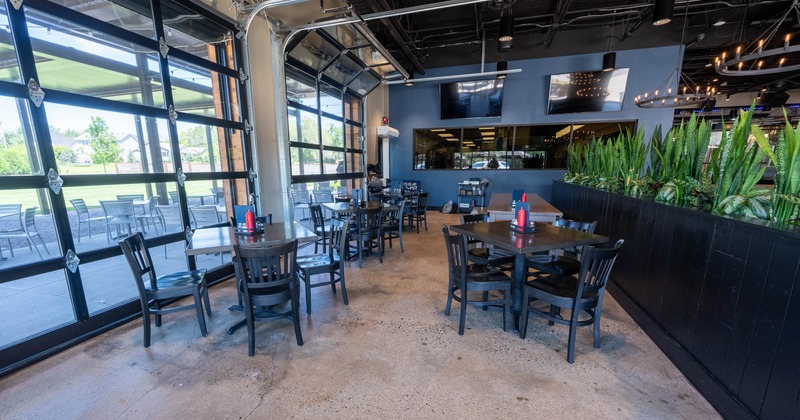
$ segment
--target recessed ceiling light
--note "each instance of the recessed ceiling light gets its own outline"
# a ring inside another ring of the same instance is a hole
[[[711,63],[707,63],[704,67],[705,67],[707,68],[712,66],[712,65]]]
[[[723,20],[719,20],[713,24],[713,26],[718,27],[725,25],[727,22]]]
[[[445,129],[431,129],[432,132],[444,132],[447,130]]]

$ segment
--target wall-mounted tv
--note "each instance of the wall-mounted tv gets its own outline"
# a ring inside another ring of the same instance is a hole
[[[549,93],[547,113],[552,114],[591,112],[621,111],[629,69],[625,68],[611,71],[580,72],[550,75]]]
[[[491,80],[467,81],[440,84],[440,114],[442,119],[500,117],[502,113],[503,79],[489,79]]]

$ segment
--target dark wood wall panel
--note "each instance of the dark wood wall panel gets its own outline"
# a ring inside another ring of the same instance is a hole
[[[612,276],[612,292],[634,318],[719,411],[727,418],[761,418],[800,419],[800,228],[747,221],[742,218],[729,218],[629,197],[556,181],[553,185],[552,204],[564,212],[565,217],[582,220],[598,220],[597,233],[626,239]]]

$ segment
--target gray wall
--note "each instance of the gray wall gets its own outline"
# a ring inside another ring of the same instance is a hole
[[[603,53],[516,61],[509,62],[509,69],[522,69],[521,73],[509,75],[505,82],[503,104],[503,116],[499,118],[488,118],[443,120],[439,118],[439,82],[421,82],[411,87],[392,85],[389,91],[389,105],[391,125],[400,130],[400,138],[392,140],[391,155],[391,174],[393,183],[403,180],[421,180],[423,190],[430,192],[428,206],[440,207],[446,200],[457,200],[457,183],[472,177],[488,178],[490,182],[488,192],[509,192],[513,189],[523,188],[546,199],[550,199],[551,181],[563,177],[563,170],[413,170],[413,129],[420,128],[475,127],[491,125],[574,123],[626,120],[636,120],[648,137],[658,124],[666,128],[671,126],[674,109],[644,109],[634,106],[635,96],[654,89],[666,79],[675,67],[679,46],[648,49],[617,51],[616,68],[630,68],[622,111],[614,112],[546,115],[549,75],[578,71],[595,71],[601,67]],[[425,77],[480,72],[480,64],[429,70]],[[489,63],[484,71],[494,71],[495,63]],[[672,86],[674,91],[677,82],[673,81]]]

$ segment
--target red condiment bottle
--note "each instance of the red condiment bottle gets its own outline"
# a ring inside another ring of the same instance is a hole
[[[254,215],[252,211],[248,209],[248,210],[245,215],[245,224],[247,229],[250,230],[254,230],[255,228],[255,219]]]
[[[522,228],[527,228],[527,213],[524,209],[520,209],[517,213],[517,226],[521,227]]]
[[[527,197],[526,193],[523,193],[521,197],[521,202],[527,202]]]

